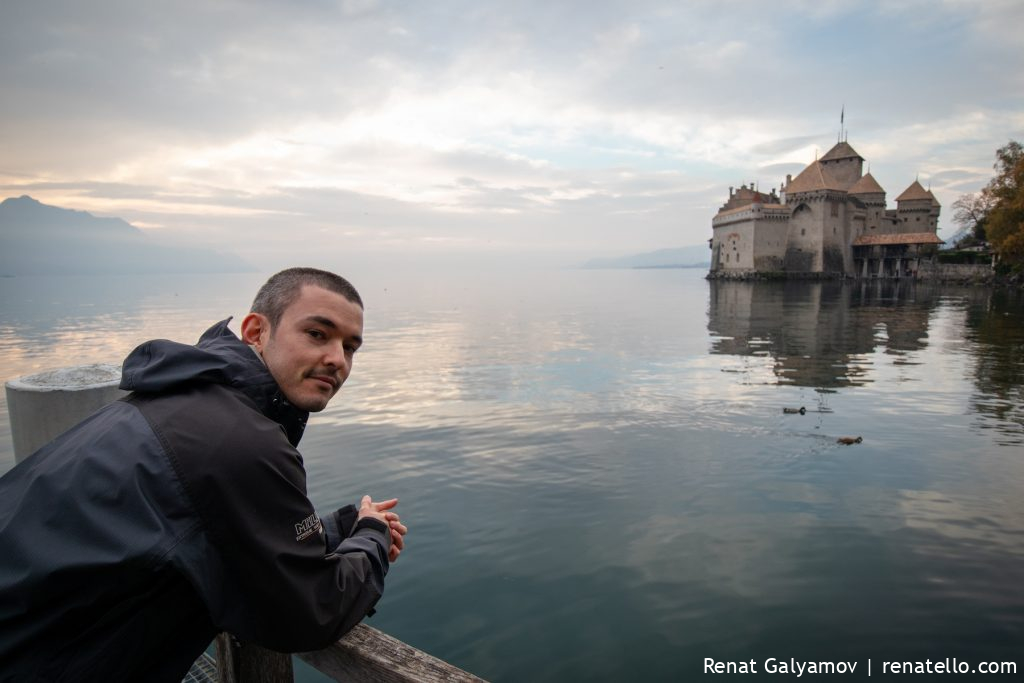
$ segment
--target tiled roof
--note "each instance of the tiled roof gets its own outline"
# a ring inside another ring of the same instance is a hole
[[[786,186],[785,190],[787,194],[820,190],[845,190],[842,184],[835,180],[819,161],[815,161],[806,168]]]
[[[940,244],[945,243],[934,233],[927,233],[882,234],[878,235],[861,235],[854,239],[853,246],[879,245],[920,244]]]
[[[935,201],[935,197],[916,180],[900,195],[896,198],[896,202],[908,200],[930,200]]]
[[[821,158],[822,161],[827,161],[851,158],[858,158],[863,159],[847,142],[843,141],[838,143],[823,156]]]
[[[861,194],[866,194],[885,193],[885,191],[871,174],[867,173],[858,180],[849,188],[848,193],[852,195]]]

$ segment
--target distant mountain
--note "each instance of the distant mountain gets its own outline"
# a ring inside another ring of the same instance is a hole
[[[593,269],[608,268],[705,268],[710,266],[710,249],[704,244],[678,248],[669,248],[628,256],[592,259],[583,264],[583,268]]]
[[[43,204],[28,196],[0,201],[0,275],[58,274],[247,272],[255,269],[236,256],[201,248],[165,246],[155,243],[139,229],[118,218],[98,218],[86,212],[69,210]]]

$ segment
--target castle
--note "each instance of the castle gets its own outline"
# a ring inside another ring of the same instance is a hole
[[[943,241],[936,236],[940,206],[934,195],[916,180],[896,199],[897,209],[887,209],[885,191],[870,173],[863,174],[864,159],[843,139],[794,178],[788,175],[778,194],[773,190],[766,194],[745,185],[736,190],[730,188],[729,198],[712,220],[711,265],[709,277],[743,277],[759,273],[785,273],[799,277],[811,274],[839,277],[915,277],[921,259],[929,258]]]

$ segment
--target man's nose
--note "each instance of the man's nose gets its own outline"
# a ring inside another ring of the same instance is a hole
[[[348,356],[345,352],[344,343],[330,344],[323,360],[325,365],[335,368],[341,373],[343,378],[347,376],[350,368]]]

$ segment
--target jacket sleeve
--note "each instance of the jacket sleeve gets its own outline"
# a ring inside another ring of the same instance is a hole
[[[349,537],[354,529],[357,518],[358,511],[354,505],[347,505],[321,518],[322,526],[324,531],[327,549],[334,549],[344,540]]]
[[[203,598],[215,627],[277,651],[317,650],[337,640],[370,612],[383,593],[391,536],[385,523],[372,519],[361,520],[352,528],[351,535],[329,550],[320,520],[307,497],[305,474],[300,457],[275,422],[237,410],[218,414],[213,411],[196,411],[194,405],[181,408],[190,412],[186,419],[164,419],[158,435],[201,521],[192,542],[181,544],[175,559]]]

